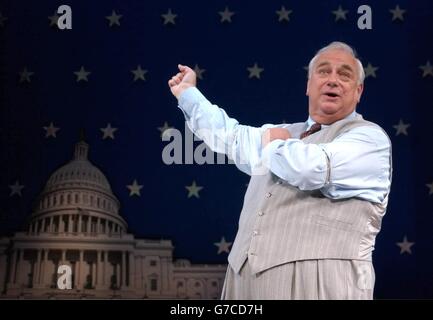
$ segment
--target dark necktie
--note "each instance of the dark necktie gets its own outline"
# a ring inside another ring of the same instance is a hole
[[[314,123],[309,130],[306,131],[301,134],[300,139],[302,139],[320,130],[321,130],[321,124],[317,123]]]

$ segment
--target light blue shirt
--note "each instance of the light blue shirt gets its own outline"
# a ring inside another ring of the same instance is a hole
[[[368,126],[361,126],[342,134],[329,143],[315,144],[306,144],[296,136],[286,140],[274,140],[263,149],[261,141],[262,134],[269,128],[282,127],[288,126],[283,124],[278,125],[266,124],[259,128],[239,124],[237,120],[229,117],[224,110],[215,105],[211,104],[197,88],[193,87],[184,91],[179,98],[179,108],[183,111],[187,124],[191,131],[206,143],[212,151],[226,154],[236,165],[240,170],[250,175],[256,174],[264,166],[285,182],[302,190],[312,190],[319,189],[324,196],[334,199],[341,199],[355,197],[367,200],[376,203],[382,203],[390,190],[390,157],[391,147],[389,139],[385,133],[379,128]],[[306,122],[308,129],[315,122],[309,117]],[[355,111],[346,118],[356,117]]]

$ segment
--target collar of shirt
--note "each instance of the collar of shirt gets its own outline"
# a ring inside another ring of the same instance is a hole
[[[311,117],[312,116],[309,116],[307,122],[306,120],[307,128],[306,130],[309,130],[310,128],[315,122]],[[353,112],[344,118],[344,119],[348,119],[355,118],[357,113],[356,114],[356,110],[353,111]],[[322,129],[327,127],[330,125],[326,125],[322,124]]]

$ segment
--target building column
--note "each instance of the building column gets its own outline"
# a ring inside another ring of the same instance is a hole
[[[117,262],[115,266],[116,274],[116,284],[117,288],[120,288],[121,284],[121,265],[118,263]]]
[[[41,232],[45,232],[45,227],[46,221],[45,220],[47,219],[43,218],[42,221]]]
[[[107,234],[109,234],[108,227],[108,221],[106,218],[105,223],[105,229],[104,230],[105,234],[109,235]]]
[[[101,223],[101,219],[99,216],[97,219],[96,229],[96,233],[98,234],[101,233],[102,229]]]
[[[74,267],[74,278],[73,287],[74,289],[78,289],[79,287],[77,286],[79,286],[78,282],[79,276],[79,260],[77,260],[76,262],[75,260]]]
[[[81,233],[82,231],[82,216],[80,213],[78,216],[78,220],[77,233]]]
[[[49,251],[48,249],[44,250],[43,249],[42,256],[43,257],[42,261],[40,273],[40,277],[39,281],[40,285],[44,287],[46,278],[45,276],[46,272],[46,268],[48,259]]]
[[[126,286],[126,251],[122,251],[122,256],[121,273],[122,271],[121,280],[121,284],[122,288]]]
[[[59,216],[59,228],[58,232],[61,233],[63,233],[65,231],[64,228],[63,215],[59,215],[58,218]]]
[[[51,216],[49,222],[49,226],[48,230],[49,232],[53,232],[53,216]]]
[[[22,271],[23,261],[24,249],[20,249],[18,257],[17,266],[16,265],[15,283],[18,283],[16,284],[21,285],[20,280],[22,280]]]
[[[101,287],[103,284],[103,276],[102,263],[103,265],[101,254],[101,250],[97,250],[97,260],[96,264],[97,268],[96,274],[97,273],[96,285],[99,287]]]
[[[61,250],[61,259],[60,264],[66,264],[66,250]]]
[[[92,262],[91,265],[90,273],[91,275],[92,282],[91,284],[94,289],[96,286],[96,276],[97,278],[96,269],[97,265],[96,262]]]
[[[71,233],[73,232],[73,223],[72,214],[69,214],[68,217],[68,232]]]
[[[91,232],[91,217],[89,214],[87,224],[87,234],[90,234]]]
[[[83,269],[84,269],[83,265],[84,261],[83,260],[84,252],[85,251],[81,250],[79,252],[78,272],[77,274],[78,282],[78,289],[82,289],[83,287],[84,282],[83,279]]]
[[[39,283],[40,276],[41,258],[41,250],[39,249],[37,249],[37,257],[34,270],[33,283],[33,287],[37,286]]]
[[[140,256],[140,277],[141,289],[145,289],[146,287],[146,277],[144,269],[144,257],[142,256]]]
[[[135,289],[136,284],[135,267],[135,260],[134,253],[133,251],[129,251],[129,270],[128,285],[131,289]]]
[[[12,259],[11,272],[9,282],[10,284],[14,284],[15,282],[16,275],[16,271],[17,263],[16,265],[17,255],[17,249],[14,249],[12,253]]]
[[[141,268],[140,270],[141,257],[139,256],[135,256],[135,253],[134,255],[134,273],[135,275],[133,279],[134,283],[134,288],[139,289],[141,288]]]
[[[161,283],[162,281],[161,286],[162,291],[168,291],[169,289],[170,280],[169,277],[168,264],[169,262],[167,257],[161,257],[160,264],[161,262]]]
[[[108,257],[109,252],[108,251],[104,251],[103,271],[103,284],[105,287],[109,287],[111,283],[110,281],[111,281],[110,275],[108,273],[108,266],[109,262]]]

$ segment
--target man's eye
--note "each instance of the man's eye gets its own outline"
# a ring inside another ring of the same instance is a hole
[[[321,74],[326,74],[330,72],[327,70],[319,70],[318,73]]]
[[[340,75],[341,79],[345,81],[349,81],[351,78],[351,74],[347,73],[341,73]]]

